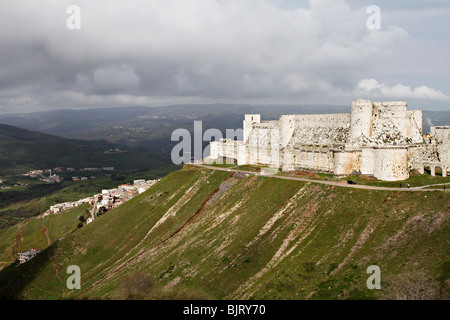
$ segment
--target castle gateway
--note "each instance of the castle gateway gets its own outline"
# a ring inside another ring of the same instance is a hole
[[[450,168],[450,127],[431,127],[430,135],[423,136],[422,111],[407,111],[407,102],[374,102],[367,100],[352,101],[350,114],[286,115],[282,115],[278,121],[262,121],[259,114],[246,115],[243,124],[243,142],[227,139],[211,142],[210,147],[211,152],[210,159],[215,160],[221,158],[234,158],[238,165],[266,165],[286,171],[307,170],[333,174],[338,177],[359,174],[370,175],[385,181],[397,181],[409,178],[409,172],[414,169],[423,174],[426,167],[430,167],[431,174],[435,175],[436,168],[441,167],[443,177]]]

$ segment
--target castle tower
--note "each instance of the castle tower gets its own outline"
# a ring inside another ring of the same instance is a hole
[[[247,114],[245,115],[245,119],[243,122],[243,142],[246,143],[250,134],[252,130],[252,124],[255,123],[260,123],[261,121],[261,115],[259,114]]]
[[[409,178],[408,158],[408,148],[406,147],[400,148],[402,147],[382,147],[374,149],[374,177],[380,180],[387,181],[398,181],[405,180]]]
[[[377,118],[377,121],[381,121],[385,123],[389,122],[395,126],[395,131],[404,139],[410,135],[411,127],[411,115],[407,111],[407,103],[404,101],[393,101],[391,102],[374,102],[374,114]]]
[[[350,127],[350,138],[351,142],[358,142],[362,136],[371,137],[372,133],[373,103],[369,100],[360,100],[351,102]]]

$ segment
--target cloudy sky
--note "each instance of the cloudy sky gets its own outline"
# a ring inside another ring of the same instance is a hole
[[[70,108],[86,108],[120,106],[154,106],[172,104],[222,102],[231,103],[280,104],[348,104],[357,98],[367,98],[379,101],[406,100],[410,106],[428,110],[450,110],[450,1],[378,0],[310,0],[111,0],[105,1],[57,0],[0,0],[0,113]],[[381,30],[367,28],[376,21],[367,9],[371,4],[380,7]],[[66,11],[73,4],[80,9],[80,29],[71,29],[77,22],[75,11]]]

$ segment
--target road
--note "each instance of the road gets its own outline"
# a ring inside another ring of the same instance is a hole
[[[95,219],[95,214],[97,206],[98,200],[99,198],[97,197],[99,196],[95,197],[95,201],[93,206],[90,212],[92,220],[94,221]]]
[[[205,168],[213,170],[225,171],[232,172],[236,172],[248,174],[274,178],[288,180],[293,180],[298,181],[315,183],[334,186],[349,188],[371,190],[393,191],[410,192],[427,192],[436,191],[447,192],[450,190],[436,189],[424,189],[433,185],[422,186],[418,187],[404,188],[384,187],[363,185],[351,185],[344,182],[335,182],[331,181],[317,180],[295,177],[265,174],[228,168],[223,168],[212,166],[205,165],[201,164],[191,164],[191,165]],[[439,184],[439,186],[450,185],[450,182],[445,184]]]

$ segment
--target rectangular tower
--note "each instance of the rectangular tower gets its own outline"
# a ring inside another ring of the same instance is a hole
[[[243,139],[244,144],[248,141],[248,137],[249,137],[252,130],[252,127],[253,123],[260,123],[261,121],[261,115],[259,114],[247,114],[245,115],[245,119],[243,122]]]

